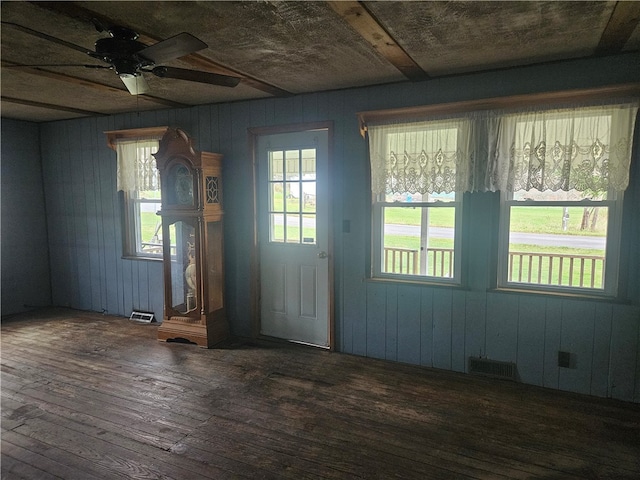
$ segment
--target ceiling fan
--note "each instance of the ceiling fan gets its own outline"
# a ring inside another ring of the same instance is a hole
[[[162,78],[170,78],[228,87],[236,87],[241,79],[237,77],[181,68],[159,65],[206,48],[207,44],[189,33],[184,32],[149,46],[138,41],[138,34],[130,28],[119,26],[112,26],[105,28],[95,21],[96,30],[109,32],[109,37],[98,39],[95,43],[95,51],[83,49],[89,56],[100,60],[109,65],[81,64],[70,64],[22,65],[33,67],[76,66],[97,69],[107,69],[114,70],[132,95],[144,94],[149,91],[149,87],[142,73],[149,73]]]

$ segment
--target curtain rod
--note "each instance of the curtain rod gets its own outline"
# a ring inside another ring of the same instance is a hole
[[[530,107],[553,103],[573,103],[586,101],[601,100],[618,97],[640,97],[640,83],[627,83],[616,85],[586,89],[579,89],[516,95],[427,105],[360,112],[356,113],[359,122],[360,132],[364,138],[367,128],[367,124],[400,119],[408,119],[440,115],[447,115],[485,110],[501,110],[515,108]]]

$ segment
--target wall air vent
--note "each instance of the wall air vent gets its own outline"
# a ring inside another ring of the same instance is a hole
[[[498,361],[484,358],[469,357],[468,368],[468,373],[515,381],[517,380],[516,369],[515,363]]]

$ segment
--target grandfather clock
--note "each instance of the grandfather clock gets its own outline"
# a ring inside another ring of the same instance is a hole
[[[158,328],[158,340],[189,341],[207,349],[227,338],[229,334],[224,305],[223,232],[223,218],[221,180],[221,154],[196,151],[192,145],[192,139],[181,129],[169,128],[160,142],[159,149],[155,156],[161,179],[162,207],[161,206],[164,272],[164,316],[162,325]]]

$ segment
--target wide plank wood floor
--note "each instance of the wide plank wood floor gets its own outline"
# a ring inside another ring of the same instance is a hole
[[[293,345],[233,342],[221,349],[204,350],[191,345],[157,342],[157,326],[134,323],[122,318],[67,310],[50,310],[12,318],[2,323],[2,422],[1,467],[3,479],[215,479],[238,478],[263,479],[636,479],[640,478],[640,405],[570,394],[524,385],[334,353]]]

